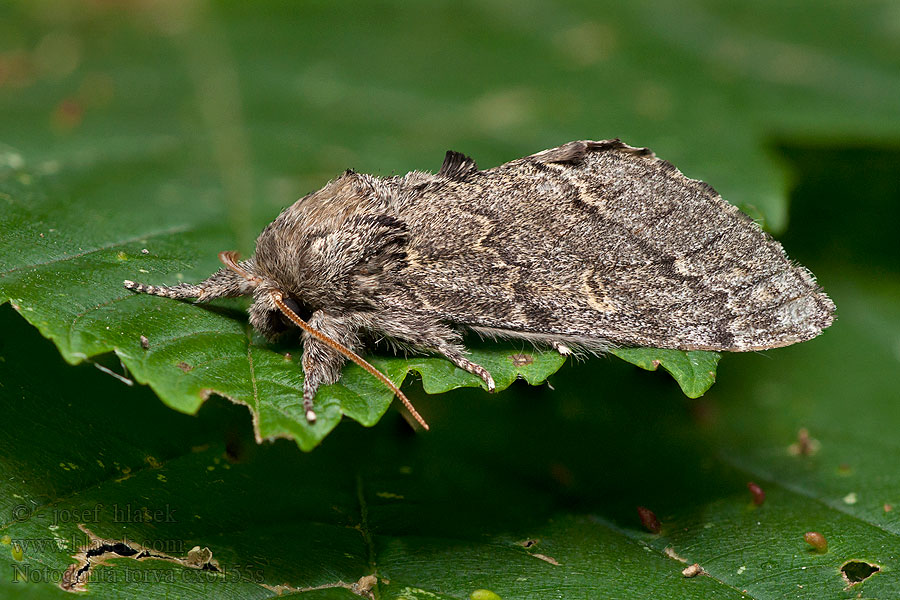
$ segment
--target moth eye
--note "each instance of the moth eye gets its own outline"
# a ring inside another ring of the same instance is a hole
[[[286,305],[304,321],[309,321],[312,316],[313,311],[311,307],[292,297],[285,297],[283,300]]]

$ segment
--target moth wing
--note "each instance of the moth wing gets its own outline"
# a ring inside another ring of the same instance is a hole
[[[740,351],[788,345],[814,337],[832,322],[834,306],[807,270],[790,262],[780,244],[704,182],[692,180],[645,148],[633,148],[617,140],[573,142],[484,171],[469,170],[465,178],[448,178],[449,168],[414,194],[405,195],[398,209],[410,230],[408,252],[411,302],[436,318],[493,334],[542,340],[564,340],[595,348],[609,345]]]

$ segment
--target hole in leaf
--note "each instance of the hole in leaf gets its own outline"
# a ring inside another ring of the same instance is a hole
[[[127,540],[121,541],[99,538],[83,525],[79,523],[78,528],[90,538],[90,544],[79,548],[78,552],[71,557],[78,562],[69,565],[59,582],[59,586],[66,591],[83,592],[95,567],[108,564],[107,560],[115,558],[130,558],[137,561],[152,559],[172,562],[188,568],[221,573],[217,560],[212,559],[212,553],[208,548],[196,546],[189,551],[186,558],[174,557],[137,544],[130,544]]]
[[[841,568],[844,578],[852,585],[862,582],[873,574],[880,571],[879,566],[862,561],[847,561]]]

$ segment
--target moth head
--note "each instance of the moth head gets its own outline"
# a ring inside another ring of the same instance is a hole
[[[392,274],[405,265],[408,234],[406,224],[398,218],[394,202],[397,192],[397,182],[348,171],[319,190],[305,196],[283,211],[260,235],[256,243],[255,268],[258,275],[273,282],[285,294],[313,308],[352,310],[369,308],[373,297],[383,283],[388,283]]]
[[[264,319],[266,324],[272,320],[276,311],[286,319],[301,329],[310,336],[330,347],[361,367],[396,394],[410,412],[413,418],[425,429],[429,429],[428,425],[415,409],[408,399],[393,382],[364,359],[347,347],[310,326],[297,312],[302,312],[301,304],[289,297],[262,276],[249,272],[238,263],[236,252],[226,251],[219,254],[220,259],[226,267],[249,282],[255,289],[254,293],[255,301],[251,308],[251,323],[255,328],[259,329],[253,319]],[[315,422],[316,414],[310,408],[306,415],[308,422]]]
[[[250,324],[259,332],[268,339],[272,340],[291,327],[291,320],[281,312],[272,300],[272,296],[274,292],[284,295],[278,283],[257,272],[254,260],[239,262],[237,253],[232,251],[225,251],[218,254],[220,260],[231,273],[232,278],[238,278],[242,283],[242,288],[245,294],[253,294],[254,302],[249,309]],[[294,301],[293,306],[296,313],[305,319],[309,319],[311,311],[300,303]]]

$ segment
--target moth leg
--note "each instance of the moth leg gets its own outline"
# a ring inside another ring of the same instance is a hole
[[[303,404],[307,420],[313,423],[316,419],[313,401],[319,387],[337,382],[340,377],[345,358],[341,353],[304,331],[302,335],[303,344],[302,365],[304,372]],[[356,331],[344,320],[330,316],[322,311],[315,311],[307,323],[313,328],[355,352],[360,349],[361,343]]]
[[[562,343],[557,341],[552,341],[551,345],[560,355],[565,356],[572,356],[573,352],[570,347]]]
[[[409,344],[419,350],[441,354],[455,365],[464,370],[480,377],[486,384],[488,391],[493,392],[496,386],[491,374],[483,367],[465,358],[465,349],[461,344],[461,333],[443,324],[420,317],[405,314],[394,315],[381,313],[378,317],[372,328],[388,336]]]
[[[467,359],[457,347],[449,345],[445,347],[435,349],[440,353],[458,367],[481,378],[485,383],[489,392],[495,391],[495,383],[490,373],[483,367]]]

